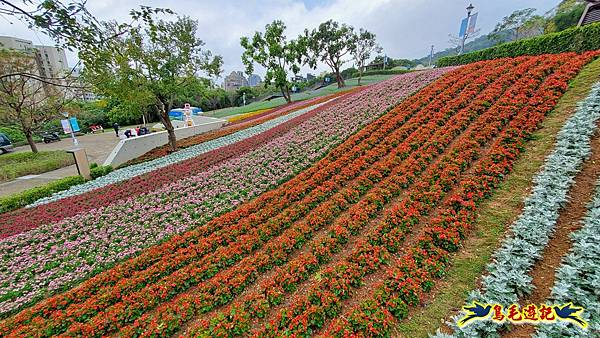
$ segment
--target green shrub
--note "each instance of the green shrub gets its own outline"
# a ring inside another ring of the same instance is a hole
[[[439,59],[436,64],[440,67],[465,64],[483,60],[495,59],[505,57],[513,57],[524,55],[555,54],[565,52],[581,52],[600,49],[600,23],[595,23],[585,26],[572,28],[556,33],[547,34],[532,38],[506,43],[489,48],[457,56],[444,57]]]
[[[410,72],[411,70],[391,69],[388,69],[384,70],[372,70],[363,72],[362,76],[377,75],[391,75],[402,74]],[[358,72],[355,72],[352,77],[356,79],[359,75]]]
[[[56,192],[65,190],[74,185],[83,183],[86,181],[80,176],[71,176],[54,181],[42,186],[37,187],[18,193],[2,198],[0,198],[0,213],[12,211],[30,204],[40,199],[51,195]]]
[[[90,170],[92,179],[96,179],[97,178],[105,175],[109,173],[113,170],[113,167],[109,165],[107,166],[100,166],[96,163],[92,163],[90,166]]]
[[[0,133],[7,135],[13,144],[18,144],[26,142],[26,139],[24,134],[17,128],[9,126],[5,126],[7,127],[0,127]]]
[[[56,151],[41,151],[37,153],[29,152],[19,152],[0,155],[0,181],[8,180],[25,175],[42,173],[57,169],[74,163],[73,156],[65,151],[58,150]]]

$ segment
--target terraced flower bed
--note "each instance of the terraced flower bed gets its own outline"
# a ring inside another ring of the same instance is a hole
[[[78,280],[135,253],[139,253],[63,293],[40,301],[0,322],[1,336],[175,336],[278,336],[285,335],[308,336],[389,335],[394,320],[402,318],[444,272],[449,254],[457,250],[477,212],[477,206],[510,171],[526,140],[565,91],[569,80],[599,53],[575,54],[571,53],[478,62],[449,72],[376,119],[386,108],[448,70],[404,75],[334,102],[283,135],[243,154],[179,181],[170,181],[138,196],[14,236],[0,243],[5,263],[1,276],[19,289],[4,288],[3,312],[8,313],[38,300],[51,288],[69,287]],[[162,240],[159,244],[143,250],[140,244]],[[213,217],[239,203],[235,210]],[[316,161],[309,169],[295,173]],[[235,182],[230,187],[221,182]]]
[[[408,77],[403,76],[356,94],[362,104],[349,100],[328,103],[303,122],[279,135],[267,132],[260,135],[262,144],[240,144],[229,151],[241,151],[241,147],[248,146],[247,151],[238,156],[229,156],[220,162],[214,162],[217,156],[194,159],[200,162],[178,165],[170,171],[154,172],[142,183],[147,192],[100,207],[104,201],[109,202],[111,196],[94,194],[94,200],[80,208],[79,214],[11,237],[0,243],[0,251],[4,256],[0,277],[8,283],[0,288],[0,312],[9,312],[54,292],[68,288],[83,279],[101,271],[149,246],[159,243],[171,236],[202,225],[217,215],[231,209],[289,178],[321,157],[330,149],[385,111],[390,105],[415,91],[447,71],[437,70]],[[65,199],[61,211],[70,208],[76,209],[79,205],[68,205]],[[32,207],[23,217],[35,216],[37,209]],[[172,174],[182,178],[169,183]],[[212,161],[213,165],[202,167],[203,161]],[[134,188],[123,186],[130,194],[135,192]],[[225,226],[225,224],[212,223],[211,228]],[[220,155],[228,149],[221,149]]]

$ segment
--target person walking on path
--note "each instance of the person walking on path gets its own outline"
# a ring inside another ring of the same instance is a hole
[[[117,137],[119,137],[118,130],[119,132],[119,124],[115,122],[113,125],[113,128]]]

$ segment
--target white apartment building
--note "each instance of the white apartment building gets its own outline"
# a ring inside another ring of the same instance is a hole
[[[8,36],[0,36],[0,48],[11,49],[27,53],[35,53],[38,68],[37,73],[45,77],[56,77],[63,76],[71,71],[69,67],[65,52],[65,50],[51,46],[33,45],[32,41]]]

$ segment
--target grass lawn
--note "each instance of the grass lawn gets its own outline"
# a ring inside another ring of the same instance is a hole
[[[0,182],[10,180],[22,176],[32,174],[38,174],[46,172],[70,165],[74,163],[73,155],[61,150],[55,151],[41,151],[37,153],[27,152],[8,153],[6,154],[0,155]]]
[[[600,77],[600,59],[589,65],[571,82],[570,87],[553,111],[544,121],[543,128],[536,132],[526,146],[527,150],[514,166],[514,170],[495,192],[492,198],[481,204],[478,218],[469,237],[465,240],[462,248],[451,260],[452,265],[442,281],[438,281],[431,295],[426,300],[426,306],[411,309],[408,318],[400,322],[395,331],[397,337],[428,337],[463,306],[469,292],[477,287],[477,280],[485,270],[485,266],[489,263],[493,253],[504,237],[508,227],[521,212],[524,198],[529,194],[533,177],[541,168],[547,155],[553,150],[557,134],[569,117],[574,113],[577,103],[586,97],[592,86]]]
[[[232,107],[205,112],[204,115],[211,117],[223,117],[241,114],[258,110],[273,108],[285,104],[285,100],[281,97],[266,101],[254,102],[242,107]],[[346,80],[346,87],[339,89],[336,82],[330,85],[313,91],[308,91],[300,93],[292,94],[292,101],[299,101],[321,96],[327,95],[350,89],[358,85],[356,78]],[[396,75],[372,75],[364,77],[361,81],[361,86],[379,82],[380,82],[388,79]]]

